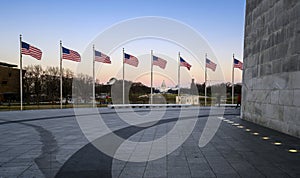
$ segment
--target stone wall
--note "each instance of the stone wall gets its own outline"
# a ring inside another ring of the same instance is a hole
[[[244,48],[244,65],[243,78],[244,88],[243,86],[242,117],[245,119],[276,130],[298,137],[300,137],[300,0],[246,0],[246,14]]]

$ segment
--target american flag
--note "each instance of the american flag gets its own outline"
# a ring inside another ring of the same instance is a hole
[[[206,58],[206,67],[212,69],[210,70],[215,71],[216,69],[217,64],[216,64],[210,60]]]
[[[124,63],[131,65],[135,67],[137,67],[139,63],[138,59],[136,57],[126,53],[124,53]]]
[[[240,68],[238,69],[243,70],[243,63],[240,61],[234,58],[234,68]]]
[[[21,42],[22,47],[21,50],[21,54],[28,55],[29,55],[37,59],[37,60],[41,60],[42,55],[42,51],[39,49],[27,43],[23,42]]]
[[[95,61],[105,63],[111,64],[110,57],[106,55],[105,54],[95,50]]]
[[[64,47],[62,47],[62,55],[63,53],[62,58],[65,59],[71,60],[73,61],[80,62],[81,60],[81,58],[78,52],[68,49]]]
[[[180,57],[180,66],[184,66],[185,67],[189,70],[190,70],[191,66],[190,64],[186,62],[183,58]]]
[[[153,65],[159,66],[160,68],[165,69],[167,61],[156,56],[153,56]]]

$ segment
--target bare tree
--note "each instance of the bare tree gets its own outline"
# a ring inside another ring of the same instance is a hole
[[[66,105],[67,103],[69,98],[71,97],[72,93],[72,83],[74,75],[74,73],[69,69],[64,69],[63,72],[63,97],[66,98]]]
[[[79,99],[83,99],[85,102],[91,100],[92,94],[92,90],[93,78],[91,76],[83,74],[78,74],[76,78],[73,79],[73,96]]]
[[[48,67],[45,72],[45,93],[47,96],[49,101],[53,101],[51,102],[53,103],[59,99],[59,94],[60,80],[59,75],[60,77],[59,68],[57,67]]]
[[[24,67],[25,72],[26,71],[23,77],[24,79],[23,89],[24,91],[24,96],[26,99],[26,103],[29,104],[31,100],[31,95],[33,91],[32,92],[33,84],[33,79],[32,74],[33,66],[28,66]]]
[[[41,65],[39,65],[31,66],[33,65],[25,67],[26,72],[24,77],[25,85],[26,98],[28,99],[28,96],[30,99],[30,95],[33,95],[34,98],[36,103],[39,104],[40,98],[40,96],[42,92],[42,86],[43,82],[42,80],[43,70]]]

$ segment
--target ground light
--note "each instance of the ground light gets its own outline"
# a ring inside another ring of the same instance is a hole
[[[262,137],[263,140],[269,140],[270,138],[266,136]]]
[[[251,133],[256,136],[259,135],[259,134],[260,133],[256,132]]]
[[[246,132],[250,132],[252,130],[250,129],[245,129]]]
[[[297,153],[299,151],[295,149],[289,149],[288,151],[291,153]]]
[[[282,143],[278,141],[274,142],[273,144],[277,146],[282,145]]]

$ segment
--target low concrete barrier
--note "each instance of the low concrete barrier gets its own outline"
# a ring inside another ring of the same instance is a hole
[[[236,107],[236,104],[220,104],[220,106],[221,107]],[[219,106],[218,104],[217,104],[214,105],[217,107]]]
[[[177,108],[184,107],[188,107],[193,105],[190,104],[115,104],[111,105],[108,105],[108,108],[112,109],[117,108],[152,108],[169,107]]]

